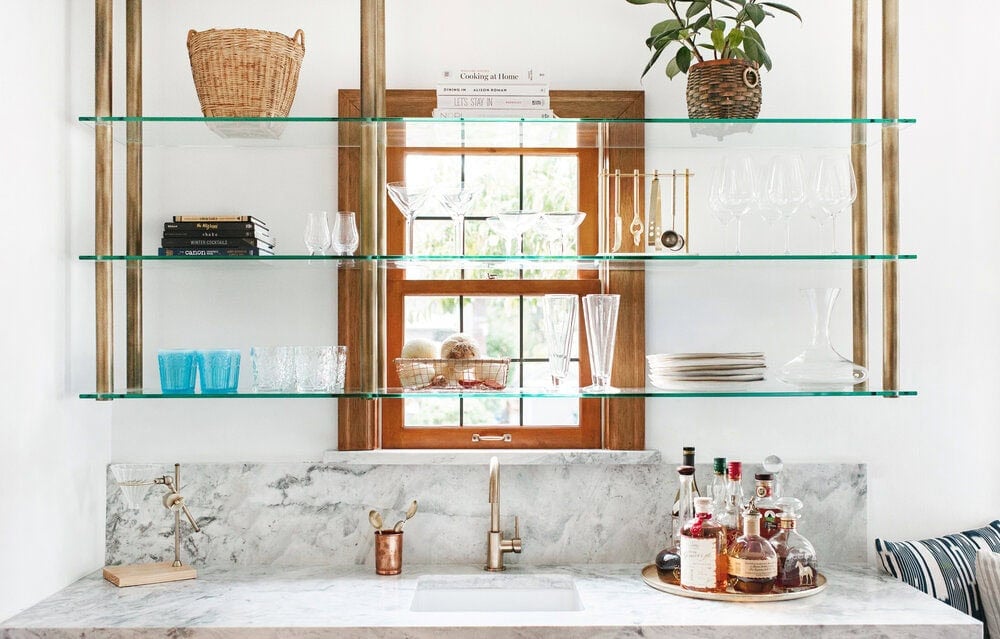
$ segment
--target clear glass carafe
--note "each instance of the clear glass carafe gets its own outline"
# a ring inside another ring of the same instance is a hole
[[[833,348],[830,337],[830,322],[834,305],[840,292],[840,288],[809,288],[802,291],[808,302],[812,313],[812,339],[810,345],[799,355],[782,366],[778,375],[779,380],[806,390],[816,390],[851,391],[854,386],[867,380],[868,372],[866,368],[854,363],[841,355]]]

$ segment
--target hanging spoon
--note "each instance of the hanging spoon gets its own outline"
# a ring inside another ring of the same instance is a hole
[[[622,242],[622,227],[623,225],[621,215],[621,171],[616,169],[615,173],[614,190],[615,209],[614,230],[614,238],[612,248],[612,252],[616,252],[620,250]]]
[[[383,524],[383,519],[380,513],[375,510],[371,510],[369,513],[369,520],[371,524],[377,531],[381,531]]]
[[[633,217],[629,229],[633,236],[634,246],[639,247],[641,244],[643,234],[644,226],[640,217],[639,186],[639,173],[638,169],[633,169]]]
[[[673,169],[672,174],[672,214],[671,229],[664,232],[661,237],[661,242],[664,247],[672,251],[678,251],[682,249],[685,242],[684,237],[675,230],[676,226],[677,190],[677,172]]]
[[[416,514],[417,510],[417,502],[415,499],[411,504],[409,508],[406,512],[405,519],[397,522],[393,527],[393,531],[397,532],[401,532],[403,527],[404,523],[410,519]]]

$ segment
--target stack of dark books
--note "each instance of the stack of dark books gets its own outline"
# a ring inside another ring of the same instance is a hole
[[[164,223],[164,230],[160,248],[158,252],[159,256],[249,256],[274,254],[274,240],[264,222],[250,215],[208,216],[181,215],[173,217],[173,221]]]

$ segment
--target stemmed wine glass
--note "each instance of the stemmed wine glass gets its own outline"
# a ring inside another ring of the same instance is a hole
[[[566,236],[574,233],[586,216],[586,212],[574,211],[557,211],[555,212],[544,212],[542,215],[542,228],[547,234],[551,235],[558,244],[558,251],[555,255],[563,255],[565,251],[565,240]]]
[[[857,182],[850,156],[844,153],[823,156],[819,161],[813,177],[811,194],[814,204],[812,215],[823,228],[828,220],[831,227],[831,253],[837,254],[836,229],[836,217],[844,210],[853,204],[857,197]]]
[[[408,186],[405,182],[391,182],[386,185],[388,195],[404,217],[406,221],[406,255],[413,255],[413,222],[421,208],[426,204],[431,192],[429,187]]]
[[[730,224],[735,218],[730,207],[723,204],[720,198],[720,193],[722,185],[722,174],[721,169],[715,167],[710,185],[709,200],[709,208],[722,226],[724,236]]]
[[[332,245],[334,250],[337,255],[352,255],[359,245],[359,239],[358,232],[355,220],[355,213],[348,211],[341,211],[337,213],[332,234]]]
[[[463,235],[464,219],[470,208],[473,200],[479,189],[460,183],[455,185],[442,187],[436,190],[436,194],[439,201],[453,219],[455,231],[455,255],[460,256],[464,254],[464,239]]]
[[[321,255],[325,254],[325,250],[331,246],[332,239],[327,219],[327,211],[312,211],[307,213],[306,227],[304,233],[304,242],[311,256],[315,255],[318,251]]]
[[[539,212],[531,210],[511,210],[497,213],[486,220],[494,229],[506,238],[508,242],[507,255],[513,256],[521,254],[519,242],[520,237],[537,223],[539,218]]]
[[[742,218],[750,209],[757,199],[755,179],[753,164],[748,156],[738,158],[726,158],[720,170],[717,195],[719,203],[728,209],[736,220],[737,227],[735,252],[738,256],[741,252],[741,224]]]
[[[806,193],[802,158],[796,154],[781,154],[773,157],[769,162],[765,175],[765,182],[763,188],[763,199],[768,205],[767,209],[778,213],[778,217],[771,219],[765,218],[772,226],[779,218],[785,221],[784,254],[790,254],[790,230],[792,217],[806,198]]]

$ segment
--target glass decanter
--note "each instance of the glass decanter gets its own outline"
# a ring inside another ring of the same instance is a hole
[[[778,571],[776,587],[785,591],[798,591],[816,587],[817,561],[816,551],[810,542],[796,530],[796,525],[800,515],[796,512],[802,507],[802,502],[794,498],[784,498],[778,502],[783,509],[779,516],[779,531],[770,541],[777,555]]]
[[[799,355],[782,366],[777,379],[805,390],[852,390],[854,386],[867,380],[869,374],[866,368],[856,364],[841,355],[833,348],[830,337],[830,322],[834,305],[840,292],[840,288],[811,288],[802,290],[809,304],[812,315],[812,339],[810,345]]]

